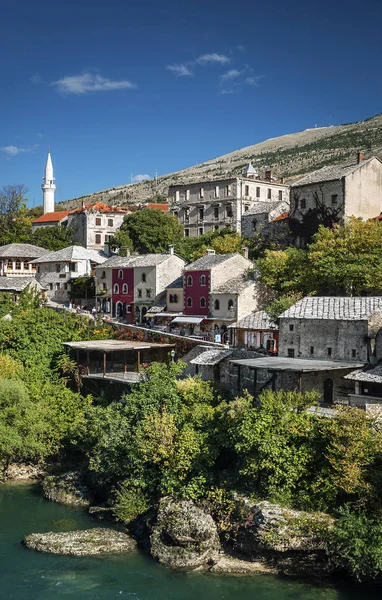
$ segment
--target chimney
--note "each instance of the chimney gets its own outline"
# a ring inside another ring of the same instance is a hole
[[[215,255],[215,250],[210,248],[208,248],[207,251],[207,255]]]
[[[85,203],[86,202],[82,201],[82,210],[85,210]]]
[[[271,181],[272,177],[272,170],[268,170],[266,171],[265,172],[265,180],[267,180]]]
[[[173,245],[169,245],[168,248],[168,254],[173,255],[174,255],[174,247]]]
[[[242,247],[242,256],[247,259],[248,259],[249,254],[249,250],[248,247]]]
[[[363,152],[358,152],[357,157],[357,163],[360,164],[364,159]]]

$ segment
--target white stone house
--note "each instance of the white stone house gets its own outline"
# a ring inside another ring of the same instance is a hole
[[[255,178],[255,174],[251,174],[247,168],[245,177],[229,177],[221,179],[202,181],[194,183],[175,185],[169,187],[169,210],[177,216],[184,227],[184,234],[191,237],[198,236],[210,231],[214,231],[228,227],[235,232],[241,232],[242,215],[253,207],[257,202],[270,201],[274,202],[289,201],[289,187],[280,182],[275,181],[270,170],[263,179]]]
[[[80,246],[71,246],[56,252],[52,252],[34,261],[37,269],[36,276],[37,281],[45,288],[47,297],[52,300],[59,303],[66,303],[70,301],[71,297],[71,284],[74,278],[90,276],[96,266],[106,261],[106,257],[102,256],[100,252],[86,249]]]
[[[267,234],[272,232],[272,228],[277,218],[289,212],[289,200],[277,201],[271,201],[259,202],[255,204],[247,211],[242,214],[241,223],[241,233],[246,238],[251,238],[257,234],[267,235]]]
[[[101,251],[106,248],[111,237],[119,230],[128,211],[119,207],[112,207],[101,202],[90,204],[83,203],[81,207],[70,212],[68,216],[68,226],[73,227],[75,231],[74,241],[78,244],[80,244],[87,248]]]
[[[49,253],[49,251],[43,248],[30,244],[20,244],[17,243],[5,245],[0,247],[0,276],[13,277],[24,277],[28,276],[33,277],[36,272],[36,264],[34,260],[43,256]]]

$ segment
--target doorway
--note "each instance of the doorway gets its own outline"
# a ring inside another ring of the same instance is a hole
[[[333,392],[334,388],[333,381],[331,378],[327,378],[324,382],[324,403],[328,404],[332,404],[333,402]]]

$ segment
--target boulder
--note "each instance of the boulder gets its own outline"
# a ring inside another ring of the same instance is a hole
[[[53,475],[45,477],[42,483],[43,494],[48,500],[64,504],[80,506],[86,507],[90,505],[91,501],[89,490],[82,480],[81,472],[77,471],[72,471],[58,475]]]
[[[88,511],[91,516],[99,520],[110,521],[116,521],[116,519],[114,515],[111,507],[107,506],[99,506],[95,505],[97,506],[90,506]]]
[[[10,463],[7,467],[3,475],[4,479],[14,481],[22,481],[35,480],[41,478],[45,473],[45,465],[41,464],[17,463]]]
[[[169,498],[165,498],[160,501],[156,523],[153,528],[150,538],[151,546],[151,553],[160,563],[173,568],[190,570],[207,568],[219,554],[220,544],[216,525],[211,516],[196,506],[192,500],[180,501]]]
[[[136,548],[136,543],[130,536],[125,533],[111,529],[101,528],[95,528],[86,530],[67,532],[34,533],[25,537],[22,542],[27,548],[42,552],[64,555],[80,556],[123,553],[130,552]]]

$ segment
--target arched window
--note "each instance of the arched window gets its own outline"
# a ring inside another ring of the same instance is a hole
[[[123,272],[124,271],[120,270],[118,272],[118,277],[119,279],[123,279]]]
[[[174,303],[174,297],[171,293],[169,296],[169,303]]]
[[[193,298],[189,297],[187,299],[187,307],[192,307],[192,299]]]
[[[200,278],[200,284],[201,286],[205,286],[206,284],[206,279],[205,275],[201,275]]]
[[[206,306],[206,301],[205,297],[201,297],[200,300],[200,306],[201,308],[205,308]]]
[[[122,292],[123,294],[127,294],[128,292],[128,286],[125,282],[122,287]]]
[[[220,302],[217,298],[214,302],[214,309],[216,310],[220,310]]]
[[[233,309],[234,305],[234,302],[231,298],[228,302],[228,310]]]
[[[193,284],[193,279],[191,275],[190,274],[187,278],[187,284],[188,286],[192,286]]]
[[[106,277],[106,273],[107,272],[103,271],[102,272],[101,278],[104,279]]]
[[[178,296],[179,295],[175,294],[173,296],[173,303],[178,303]]]
[[[113,289],[114,294],[119,294],[119,286],[116,282],[116,284],[114,284]]]
[[[141,276],[141,280],[143,283],[146,282],[146,273],[142,273]]]

